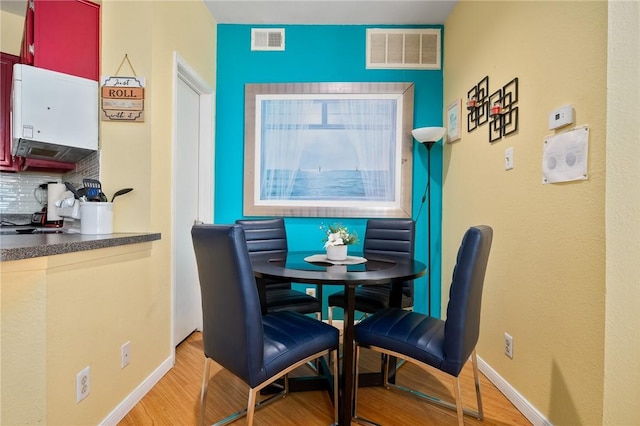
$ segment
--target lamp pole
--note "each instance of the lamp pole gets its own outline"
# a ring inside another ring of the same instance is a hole
[[[427,160],[427,180],[426,191],[422,198],[421,210],[425,200],[425,195],[427,196],[428,204],[428,217],[427,221],[428,233],[427,261],[428,281],[428,315],[431,316],[431,289],[432,283],[431,254],[431,188],[430,184],[431,174],[431,150],[434,144],[445,136],[447,130],[443,127],[424,127],[413,129],[411,132],[415,140],[425,145],[428,153]]]
[[[430,141],[425,143],[428,155],[427,158],[427,199],[428,203],[427,210],[427,223],[428,233],[427,256],[428,302],[427,312],[430,317],[431,315],[431,286],[432,282],[431,279],[432,275],[431,260],[431,187],[430,183],[431,175],[431,149],[435,143]]]

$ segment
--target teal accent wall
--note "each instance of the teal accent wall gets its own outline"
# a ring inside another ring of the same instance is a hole
[[[217,51],[215,176],[215,223],[232,223],[243,216],[244,146],[244,85],[248,83],[315,82],[413,82],[415,86],[414,97],[414,127],[441,126],[443,106],[443,79],[441,70],[366,70],[366,26],[337,25],[268,25],[272,28],[285,28],[285,51],[250,51],[251,29],[261,25],[244,25],[218,24]],[[431,305],[432,315],[440,316],[440,288],[442,148],[440,142],[431,151],[432,278]],[[292,218],[285,218],[290,250],[312,250],[323,251],[322,234],[319,228],[321,223],[341,222],[364,236],[366,219],[318,218]],[[427,151],[423,145],[414,143],[413,185],[413,217],[416,221],[416,258],[427,263],[427,203],[423,207],[419,217],[420,203],[426,187],[427,171]],[[427,313],[427,280],[424,276],[415,283],[415,311]],[[325,285],[323,292],[324,299],[335,289]],[[354,249],[362,250],[361,243]]]

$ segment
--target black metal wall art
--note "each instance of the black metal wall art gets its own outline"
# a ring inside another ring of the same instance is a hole
[[[516,77],[501,88],[489,95],[488,76],[485,76],[478,84],[468,91],[467,105],[468,113],[467,117],[468,133],[476,129],[476,128],[490,120],[489,129],[489,142],[494,142],[515,132],[518,130],[518,123],[519,113],[517,104],[518,100],[518,78]]]
[[[468,109],[467,122],[468,132],[471,132],[481,125],[487,122],[489,118],[489,92],[489,77],[485,76],[479,83],[468,91],[467,96],[467,111]]]
[[[518,99],[518,78],[515,78],[492,94],[489,99],[491,107],[490,112],[491,122],[489,128],[489,141],[494,142],[517,131],[518,129],[518,106],[516,106]]]

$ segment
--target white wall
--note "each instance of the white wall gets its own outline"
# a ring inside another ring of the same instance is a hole
[[[640,261],[640,138],[640,16],[640,3],[613,1],[609,3],[608,41],[607,98],[607,160],[606,223],[607,236],[606,275],[606,295],[604,413],[602,425],[640,425],[640,309]]]

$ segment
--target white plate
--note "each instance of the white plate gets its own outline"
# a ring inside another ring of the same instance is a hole
[[[335,265],[354,265],[363,263],[367,262],[367,258],[356,256],[348,256],[343,260],[329,260],[325,254],[316,254],[311,256],[305,257],[304,260],[311,263],[329,263]]]

